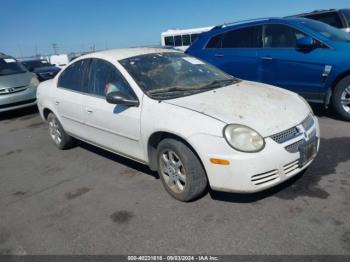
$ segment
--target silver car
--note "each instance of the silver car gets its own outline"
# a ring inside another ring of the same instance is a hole
[[[39,82],[35,75],[27,70],[23,65],[13,58],[0,53],[0,112],[8,111],[29,106],[36,105],[36,94],[37,86]]]

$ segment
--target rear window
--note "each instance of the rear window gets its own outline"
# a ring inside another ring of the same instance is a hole
[[[0,76],[16,74],[24,73],[27,72],[27,71],[23,65],[15,60],[14,58],[2,58],[4,59],[0,59]]]

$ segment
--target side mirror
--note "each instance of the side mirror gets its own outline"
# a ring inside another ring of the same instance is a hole
[[[130,95],[119,91],[114,91],[116,92],[111,92],[106,95],[106,101],[111,104],[114,104],[127,106],[131,107],[135,106],[135,107],[139,106],[139,102],[138,99],[133,96]]]
[[[297,47],[300,49],[310,49],[314,48],[315,44],[314,43],[314,39],[312,37],[308,36],[301,38],[298,40],[297,41]]]

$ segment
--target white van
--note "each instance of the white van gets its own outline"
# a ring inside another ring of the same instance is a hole
[[[68,64],[69,62],[69,60],[68,55],[64,54],[59,54],[61,55],[51,55],[49,58],[50,63],[60,68],[62,68]]]
[[[212,29],[214,27],[202,27],[204,28],[182,29],[184,30],[178,29],[171,29],[165,32],[161,33],[161,45],[165,47],[174,47],[174,48],[179,50],[186,51],[189,46],[195,41],[199,34],[206,32]]]

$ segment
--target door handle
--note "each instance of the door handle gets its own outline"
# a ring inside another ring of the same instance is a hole
[[[92,114],[93,112],[93,110],[89,109],[86,110],[88,114]]]
[[[262,60],[272,60],[274,59],[270,56],[264,56],[266,57],[261,57]]]
[[[55,105],[59,105],[61,103],[59,101],[55,101]]]
[[[215,54],[214,56],[220,58],[225,56],[222,54]]]

